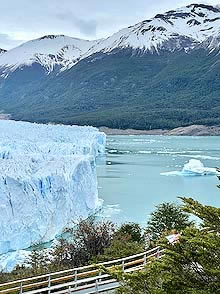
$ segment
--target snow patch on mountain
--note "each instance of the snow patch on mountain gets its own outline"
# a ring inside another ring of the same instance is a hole
[[[46,70],[49,73],[54,70],[57,65],[62,69],[67,69],[71,65],[77,62],[84,53],[93,45],[98,41],[93,41],[83,40],[62,35],[49,35],[35,40],[29,41],[15,48],[10,50],[1,56],[0,61],[0,66],[6,70],[4,72],[6,75],[7,71],[14,71],[18,68],[25,66],[29,66],[35,63],[42,65]]]
[[[195,4],[175,10],[166,12],[166,13],[157,15],[152,19],[143,21],[133,26],[123,29],[110,37],[94,45],[86,54],[87,57],[95,52],[102,52],[107,53],[119,48],[127,48],[140,49],[144,51],[158,52],[161,48],[170,50],[169,45],[166,49],[166,43],[171,40],[176,41],[176,49],[181,49],[185,47],[185,49],[193,48],[197,45],[205,41],[206,39],[215,34],[219,34],[220,22],[220,9],[212,6]],[[181,39],[189,41],[181,44]]]
[[[73,38],[62,35],[51,35],[27,42],[11,50],[0,56],[0,76],[6,78],[11,71],[37,63],[44,67],[48,74],[58,67],[61,72],[70,68],[76,64],[81,60],[99,52],[105,53],[109,53],[116,49],[122,49],[129,48],[141,50],[144,52],[155,52],[160,53],[160,50],[166,50],[171,51],[184,49],[187,52],[202,45],[208,50],[212,50],[219,47],[218,37],[220,34],[220,7],[202,4],[194,4],[174,10],[162,14],[158,14],[153,18],[123,29],[109,37],[105,39],[90,41]]]

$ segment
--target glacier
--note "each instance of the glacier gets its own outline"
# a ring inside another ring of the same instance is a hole
[[[0,256],[0,270],[4,272],[10,272],[17,266],[22,266],[28,258],[29,257],[31,252],[26,250],[19,250],[17,251],[9,252]]]
[[[23,122],[19,122],[7,120],[0,120],[0,149],[1,157],[5,156],[10,158],[14,154],[31,154],[35,153],[43,155],[49,154],[68,155],[80,154],[97,156],[99,154],[105,152],[105,148],[106,136],[96,128],[88,126],[87,127],[77,126],[51,125]]]
[[[25,122],[5,121],[0,121],[0,244],[0,255],[25,249],[38,242],[47,242],[52,240],[74,221],[80,218],[85,218],[94,213],[99,205],[95,157],[105,151],[105,134],[92,127],[88,127],[34,124]],[[12,257],[18,254],[12,253]]]

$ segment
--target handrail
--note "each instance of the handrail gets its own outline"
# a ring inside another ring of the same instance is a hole
[[[96,264],[86,265],[88,266],[79,267],[61,271],[50,273],[33,277],[20,280],[18,280],[6,283],[0,284],[0,287],[5,286],[10,284],[14,284],[28,281],[32,281],[32,280],[45,278],[50,276],[51,277],[55,275],[58,275],[76,271],[80,271],[82,270],[91,268],[95,266],[98,267],[116,263],[124,261],[138,257],[139,257],[157,250],[161,247],[156,247],[148,251],[134,255],[127,257],[122,258],[114,260]]]
[[[78,285],[84,285],[92,283],[89,288],[94,287],[94,280],[97,288],[102,279],[109,279],[110,276],[101,274],[100,267],[104,266],[110,269],[114,266],[121,266],[123,271],[132,270],[136,270],[142,268],[146,265],[148,259],[154,256],[160,255],[164,251],[157,247],[152,249],[145,252],[130,256],[101,263],[89,265],[81,267],[74,268],[67,270],[60,271],[37,276],[0,284],[0,294],[13,293],[25,293],[29,294],[46,293],[57,293],[51,291],[61,290],[67,287],[71,288],[78,289]]]

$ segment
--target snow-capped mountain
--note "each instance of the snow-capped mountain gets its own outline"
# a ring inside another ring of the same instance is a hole
[[[218,48],[219,44],[220,26],[220,8],[213,6],[201,4],[193,4],[188,6],[157,15],[153,18],[121,30],[108,38],[94,41],[83,40],[61,35],[51,35],[27,42],[5,53],[0,55],[0,66],[2,69],[1,76],[6,77],[10,71],[14,71],[18,68],[25,66],[29,66],[35,63],[42,65],[49,74],[58,65],[62,71],[71,67],[81,60],[98,52],[109,53],[115,49],[130,48],[153,52],[158,52],[163,49],[171,51],[184,48],[186,51],[194,48],[204,43],[209,49]]]
[[[220,33],[220,8],[201,4],[193,4],[186,7],[180,8],[176,10],[169,11],[163,14],[158,14],[152,19],[143,21],[133,26],[123,29],[110,37],[93,46],[87,53],[88,56],[96,52],[102,51],[106,53],[118,48],[125,48],[129,47],[135,49],[141,49],[145,51],[158,51],[162,49],[172,50],[184,48],[188,50],[195,47],[195,46],[204,42],[212,36],[218,36]],[[213,47],[216,43],[212,43]]]
[[[8,71],[14,71],[18,68],[25,66],[30,66],[34,63],[38,63],[44,67],[48,73],[52,71],[58,65],[61,69],[65,69],[72,65],[79,60],[84,53],[87,52],[90,47],[94,45],[98,41],[93,41],[83,40],[62,35],[48,35],[41,38],[29,41],[7,52],[1,56],[0,61],[0,67],[5,69],[2,73],[4,76],[7,75]]]
[[[0,111],[10,115],[11,119],[24,120],[46,123],[50,122],[70,124],[83,124],[116,128],[138,128],[142,129],[157,128],[173,128],[193,124],[204,124],[211,125],[220,124],[220,64],[219,60],[220,38],[220,7],[201,4],[193,4],[188,6],[156,15],[153,19],[146,20],[122,30],[105,39],[90,41],[81,40],[65,36],[48,36],[28,42],[7,52],[0,56]]]

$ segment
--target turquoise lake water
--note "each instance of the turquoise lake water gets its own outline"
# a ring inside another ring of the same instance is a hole
[[[220,167],[220,137],[177,137],[155,136],[107,136],[106,158],[98,158],[97,165],[99,192],[99,197],[104,200],[102,215],[118,223],[132,221],[137,222],[144,225],[150,213],[154,210],[155,206],[163,202],[180,202],[177,196],[183,196],[192,197],[198,200],[204,204],[211,205],[220,206],[220,190],[216,188],[218,181],[216,176],[211,176],[207,175],[203,176],[163,175],[160,174],[175,171],[179,172],[190,159],[195,159],[201,161],[205,167]]]

